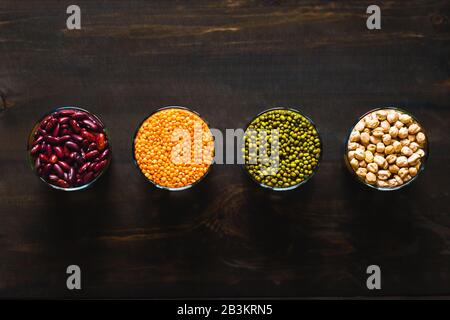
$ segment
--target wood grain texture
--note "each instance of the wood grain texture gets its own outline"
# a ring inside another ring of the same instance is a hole
[[[31,1],[1,0],[0,11],[0,297],[257,297],[450,295],[450,216],[449,185],[450,167],[448,123],[450,119],[450,37],[448,1],[378,1],[382,9],[382,31],[368,31],[365,26],[367,4],[363,1],[259,1],[255,0],[189,1],[76,1],[82,8],[82,31],[65,31],[66,5],[60,1],[41,0]],[[156,108],[169,105],[184,105],[201,113],[215,129],[242,128],[254,115],[267,108],[280,105],[298,107],[315,121],[324,139],[324,156],[318,173],[306,186],[292,192],[275,193],[260,189],[235,165],[216,165],[204,181],[191,190],[172,194],[155,189],[145,181],[132,162],[131,139],[138,123]],[[415,114],[429,131],[431,153],[425,173],[412,186],[398,192],[382,193],[364,189],[346,173],[343,163],[343,141],[357,117],[375,106],[403,106]],[[45,113],[59,105],[82,106],[99,115],[109,129],[113,150],[113,162],[108,172],[91,190],[69,194],[50,190],[33,175],[26,161],[25,145],[30,128]],[[65,289],[65,267],[76,263],[83,269],[83,291],[73,293]],[[382,266],[382,292],[369,292],[365,286],[365,268],[372,263]]]

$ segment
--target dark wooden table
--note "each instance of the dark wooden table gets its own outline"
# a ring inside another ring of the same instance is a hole
[[[449,1],[377,1],[382,10],[382,30],[369,31],[366,27],[368,1],[264,1],[250,0],[206,1],[75,1],[82,8],[82,31],[66,31],[66,3],[59,1],[39,0],[31,1],[0,0],[0,297],[274,297],[347,296],[450,296],[450,135],[450,38]],[[215,165],[207,179],[191,190],[175,193],[159,191],[146,182],[132,162],[131,145],[133,132],[145,116],[161,106],[184,105],[201,113],[215,129],[242,128],[255,114],[267,108],[281,105],[298,107],[315,121],[324,139],[324,157],[317,175],[305,186],[292,192],[274,193],[256,186],[237,165]],[[25,146],[30,129],[42,115],[58,105],[83,106],[101,117],[109,129],[113,147],[113,163],[108,172],[92,189],[69,194],[49,189],[35,177],[27,164]],[[343,166],[343,143],[350,127],[361,114],[376,106],[403,106],[416,115],[429,132],[431,152],[426,171],[413,185],[398,192],[383,193],[366,189],[351,178]],[[66,288],[66,266],[77,263],[82,269],[82,291],[71,291]],[[382,269],[382,291],[369,291],[366,287],[366,268],[375,263]]]

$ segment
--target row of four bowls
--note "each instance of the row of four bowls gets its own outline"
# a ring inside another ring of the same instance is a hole
[[[112,152],[107,130],[99,117],[84,109],[76,107],[60,107],[48,113],[37,122],[31,131],[28,142],[28,153],[31,167],[38,177],[49,186],[59,190],[70,191],[82,190],[94,184],[106,171],[110,165]],[[423,127],[411,113],[399,108],[377,108],[369,111],[359,118],[345,143],[345,162],[350,172],[363,184],[381,191],[397,190],[413,182],[424,169],[428,153],[428,141]],[[214,161],[214,138],[206,121],[196,112],[184,107],[165,107],[157,110],[141,122],[134,136],[133,151],[135,163],[147,180],[159,188],[174,191],[188,189],[201,181],[208,173]],[[313,121],[296,109],[280,107],[266,110],[255,116],[246,128],[242,152],[244,167],[251,178],[261,186],[278,191],[284,191],[294,189],[306,183],[316,172],[323,154],[321,137]]]

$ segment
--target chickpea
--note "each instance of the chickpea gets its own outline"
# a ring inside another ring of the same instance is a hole
[[[408,159],[408,163],[411,167],[412,166],[416,165],[419,160],[420,162],[420,156],[416,153],[412,154]]]
[[[387,163],[386,159],[382,156],[378,155],[375,155],[374,160],[374,161],[378,166],[382,167]]]
[[[369,163],[373,162],[374,156],[372,152],[367,150],[365,152],[365,162]]]
[[[416,152],[419,148],[420,147],[416,142],[412,142],[411,144],[410,142],[409,148],[414,152]]]
[[[384,153],[385,147],[385,145],[381,142],[379,142],[376,147],[376,151],[379,153]]]
[[[360,132],[364,132],[363,131],[365,128],[365,122],[363,118],[362,120],[361,120],[356,124],[355,129]]]
[[[416,136],[414,135],[409,134],[408,137],[408,139],[410,142],[414,142],[416,140]]]
[[[363,149],[359,148],[355,151],[354,157],[358,160],[360,161],[364,159],[365,157],[365,153]]]
[[[378,179],[382,180],[386,180],[391,176],[391,172],[387,170],[379,170],[378,173]]]
[[[358,168],[356,171],[356,173],[359,177],[364,178],[365,178],[367,173],[367,169],[365,168]]]
[[[367,166],[367,170],[373,173],[377,173],[378,171],[378,165],[375,163],[369,163]]]
[[[353,151],[349,151],[348,154],[348,159],[351,160],[354,158],[355,151],[351,150]]]
[[[390,128],[391,127],[389,122],[385,120],[383,121],[382,121],[380,125],[383,130],[384,134],[385,133],[389,132]]]
[[[390,135],[388,134],[384,134],[382,138],[383,143],[386,145],[390,145],[392,143],[392,139]]]
[[[393,126],[389,129],[389,133],[392,138],[396,138],[398,134],[399,130],[397,127]]]
[[[355,150],[360,146],[359,143],[355,142],[349,142],[348,144],[348,148],[349,152],[351,150]]]
[[[360,140],[363,145],[365,145],[369,144],[370,140],[370,134],[366,132],[362,132],[360,135]]]
[[[387,116],[387,120],[392,124],[396,123],[397,122],[399,118],[399,114],[395,111],[390,111]]]
[[[392,154],[394,151],[394,147],[391,145],[390,145],[386,147],[385,150],[385,154],[388,155]]]
[[[394,149],[394,152],[398,152],[397,153],[401,151],[402,146],[400,142],[398,141],[394,141],[392,145],[393,145]]]
[[[392,164],[396,162],[396,160],[397,156],[392,154],[390,156],[389,154],[386,158],[386,161],[390,164]]]
[[[416,141],[420,144],[422,145],[426,142],[426,138],[424,133],[420,132],[416,135]]]
[[[382,138],[384,134],[383,130],[381,129],[383,128],[375,128],[377,129],[373,130],[372,135],[377,138]]]
[[[409,147],[405,146],[401,149],[401,152],[403,155],[408,157],[412,155],[413,153],[413,152]]]
[[[408,124],[412,122],[412,117],[406,114],[401,114],[399,117],[399,121],[403,123],[404,124]]]
[[[406,157],[404,156],[399,156],[401,157],[397,157],[396,161],[396,165],[401,168],[406,166],[408,165],[408,161]]]
[[[386,188],[390,186],[389,185],[388,182],[387,182],[383,180],[378,180],[377,183],[378,187],[382,188]]]
[[[381,121],[386,119],[387,118],[388,112],[385,110],[378,110],[377,112],[376,110],[376,115],[377,119]]]
[[[418,149],[420,150],[417,150],[416,154],[418,154],[422,159],[425,155],[425,151],[422,149]]]
[[[409,176],[409,172],[408,168],[400,168],[400,170],[398,172],[398,176],[404,180],[405,180],[405,178],[408,174]]]
[[[394,178],[398,183],[400,185],[404,183],[402,179],[397,175],[395,175]]]
[[[409,171],[409,175],[411,175],[413,177],[417,175],[418,171],[415,167],[410,167],[408,171]]]
[[[359,162],[359,167],[366,168],[367,166],[367,164],[364,160]]]
[[[404,182],[406,182],[412,179],[411,175],[408,174],[408,176],[407,174],[405,178],[403,178]]]
[[[408,137],[408,129],[403,127],[399,129],[398,137],[401,139],[404,139]]]
[[[366,182],[369,184],[375,184],[377,180],[376,175],[374,173],[370,172],[369,171],[366,175]]]
[[[408,128],[408,130],[409,134],[414,135],[418,133],[421,129],[419,125],[415,123],[412,123]]]
[[[397,129],[399,129],[403,127],[404,125],[402,122],[398,121],[394,124]]]
[[[370,143],[375,144],[375,145],[380,142],[381,142],[381,139],[372,135],[371,137],[370,135]]]
[[[399,185],[398,181],[394,178],[390,179],[389,178],[388,183],[390,187],[395,187]]]
[[[365,120],[366,126],[367,127],[371,129],[374,129],[378,127],[379,126],[379,122],[377,118],[369,117]]]
[[[376,150],[376,145],[374,144],[370,144],[367,146],[367,150],[372,152],[373,154]]]
[[[409,145],[411,142],[410,143],[409,139],[404,139],[400,141],[400,142],[403,148],[403,146],[408,146],[409,146]]]
[[[359,161],[355,158],[353,158],[352,160],[351,158],[350,164],[354,170],[358,169],[359,165]]]
[[[350,136],[350,141],[353,142],[358,142],[360,139],[360,135],[359,131],[354,131],[356,130],[352,131],[351,135]]]
[[[389,171],[394,174],[398,173],[399,169],[400,168],[396,165],[394,164],[389,166]]]

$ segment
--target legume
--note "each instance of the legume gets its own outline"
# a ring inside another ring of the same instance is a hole
[[[39,176],[50,185],[65,189],[71,189],[85,186],[101,175],[109,163],[111,154],[108,140],[103,125],[98,118],[86,111],[78,108],[61,108],[48,115],[34,128],[30,137],[29,148],[30,156],[33,162],[33,167]]]
[[[255,180],[264,186],[276,189],[290,189],[309,179],[317,168],[321,153],[321,142],[318,132],[311,122],[297,111],[289,109],[274,109],[263,113],[255,118],[248,127],[244,139],[244,146],[245,168]]]
[[[370,112],[361,119],[352,130],[347,145],[347,161],[360,180],[379,189],[397,189],[413,179],[418,173],[422,167],[427,141],[421,125],[412,117],[399,109],[387,108]],[[361,153],[364,157],[360,158]]]
[[[138,166],[147,179],[159,187],[171,189],[181,189],[193,185],[205,175],[213,161],[214,153],[214,140],[209,128],[205,121],[195,113],[183,108],[167,108],[156,112],[145,120],[138,130],[134,142],[134,155]]]

